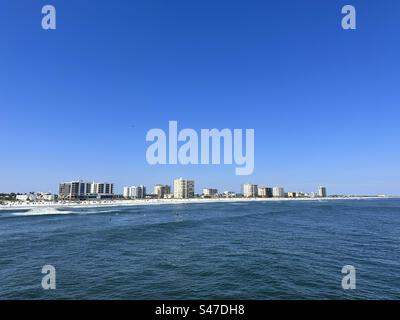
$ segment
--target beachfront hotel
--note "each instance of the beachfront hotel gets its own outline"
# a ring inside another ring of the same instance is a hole
[[[249,198],[257,197],[258,193],[258,186],[254,184],[244,184],[243,187],[243,193],[244,197]]]
[[[138,186],[128,186],[124,187],[123,192],[123,196],[124,198],[135,199],[144,199],[146,196],[146,188],[144,185],[140,185]]]
[[[76,181],[60,183],[59,188],[59,198],[65,200],[75,200],[98,199],[105,199],[113,197],[113,191],[114,187],[113,183],[85,182],[81,180]]]
[[[273,187],[273,197],[276,197],[281,198],[285,197],[284,188],[280,187]]]
[[[194,196],[194,181],[192,180],[187,180],[180,178],[174,180],[174,198],[177,199],[193,198]]]

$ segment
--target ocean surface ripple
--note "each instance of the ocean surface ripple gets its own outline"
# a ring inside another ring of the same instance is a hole
[[[0,211],[0,299],[398,299],[400,292],[400,200],[394,199],[376,200],[301,201],[185,204],[154,206],[48,209]],[[57,290],[43,290],[41,269],[46,264],[54,265],[57,273]],[[353,265],[356,269],[357,289],[344,291],[341,286],[342,277],[341,270],[344,265]]]

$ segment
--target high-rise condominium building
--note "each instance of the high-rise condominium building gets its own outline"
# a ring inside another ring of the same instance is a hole
[[[171,187],[168,185],[167,185],[158,184],[154,186],[154,195],[156,195],[160,199],[165,197],[165,195],[169,195],[171,192]]]
[[[89,182],[80,181],[64,182],[59,185],[59,199],[70,200],[98,199],[111,198],[113,197],[113,189],[114,187],[112,183],[105,183]]]
[[[258,187],[258,196],[261,197],[268,198],[272,197],[272,188],[266,187]]]
[[[327,197],[327,192],[326,187],[320,186],[318,189],[318,196],[321,197]]]
[[[281,187],[274,187],[273,190],[273,197],[277,197],[282,198],[285,196],[284,189]]]
[[[183,198],[193,198],[194,196],[194,181],[192,180],[187,180],[180,178],[174,180],[174,198],[182,199]]]
[[[206,197],[213,197],[217,195],[218,194],[218,190],[217,189],[209,188],[204,188],[203,191],[203,195]]]
[[[254,184],[244,184],[243,187],[243,193],[244,197],[249,197],[247,198],[253,197],[257,197],[258,193],[258,186]]]
[[[141,185],[137,186],[128,186],[124,187],[123,194],[124,198],[141,199],[145,198],[146,194],[146,188],[144,185]]]

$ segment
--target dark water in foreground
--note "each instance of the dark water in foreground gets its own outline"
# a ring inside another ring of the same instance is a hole
[[[59,214],[44,211],[18,212],[0,212],[0,299],[215,299],[398,299],[400,295],[400,200],[384,199],[380,200],[341,200],[317,202],[300,201],[146,206],[91,209],[67,209]],[[44,291],[41,286],[41,267],[47,263],[55,266],[57,273],[57,289]],[[346,264],[354,265],[357,271],[357,290],[345,290],[341,289],[341,268]]]

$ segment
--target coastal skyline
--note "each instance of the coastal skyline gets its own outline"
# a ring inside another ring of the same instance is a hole
[[[58,182],[77,179],[113,181],[118,189],[131,184],[155,185],[183,176],[220,190],[240,191],[239,186],[249,181],[256,184],[283,185],[289,190],[315,190],[315,186],[327,185],[331,194],[400,194],[399,150],[395,147],[399,136],[398,83],[400,46],[391,31],[400,28],[397,14],[400,4],[393,0],[381,6],[371,1],[353,1],[358,13],[358,30],[345,31],[340,27],[342,1],[323,2],[314,0],[300,3],[285,1],[277,3],[254,1],[248,3],[221,1],[172,2],[167,5],[157,0],[140,3],[126,1],[106,2],[51,1],[57,8],[57,30],[43,31],[40,25],[42,2],[17,0],[0,4],[0,35],[3,41],[0,82],[0,106],[2,111],[0,134],[4,138],[0,170],[0,192],[57,191]],[[167,129],[170,120],[177,120],[181,128],[255,128],[255,163],[253,176],[236,177],[233,165],[172,165],[150,166],[146,161],[146,132],[153,128]]]
[[[328,197],[335,198],[345,198],[350,197],[354,198],[363,197],[399,197],[398,195],[378,194],[373,195],[353,194],[328,194],[326,186],[322,185],[317,186],[314,190],[289,190],[284,186],[280,185],[256,184],[248,182],[241,185],[239,191],[235,191],[227,189],[218,189],[208,184],[204,185],[198,186],[194,180],[179,177],[174,179],[172,183],[158,183],[152,186],[141,184],[132,184],[123,186],[122,190],[117,189],[114,183],[110,182],[89,181],[80,179],[72,181],[66,181],[59,183],[58,192],[35,191],[25,192],[0,193],[5,198],[17,200],[35,198],[36,194],[45,201],[66,200],[103,200],[138,199],[186,199],[203,197],[220,198],[324,198]]]
[[[262,181],[254,183],[255,179],[250,180],[246,180],[238,186],[232,188],[218,187],[206,182],[200,185],[196,184],[194,189],[194,193],[200,195],[204,189],[218,190],[220,193],[225,192],[233,192],[237,194],[243,194],[243,186],[248,185],[257,186],[263,188],[281,188],[291,193],[312,194],[318,194],[319,190],[322,186],[322,184],[315,185],[307,189],[301,188],[295,189],[279,184],[272,184]],[[146,188],[150,187],[165,186],[169,187],[174,186],[175,181],[181,179],[176,177],[171,179],[171,181],[166,181],[154,180],[158,182],[151,184],[136,181],[135,183],[129,183],[124,185],[120,185],[112,182],[105,182],[103,183],[113,185],[114,195],[121,195],[125,193],[125,188],[138,187],[142,187]],[[17,190],[5,192],[0,191],[0,193],[9,194],[13,193],[18,194],[40,193],[59,194],[60,185],[64,183],[57,183],[55,188],[46,190],[38,189],[33,189],[26,191]],[[330,194],[335,195],[343,195],[347,196],[349,195],[372,196],[381,195],[398,197],[400,194],[386,194],[381,192],[365,194],[358,192],[352,193],[336,192]],[[100,179],[79,179],[73,179],[67,180],[73,182],[83,182],[93,184]],[[327,189],[324,185],[323,188]]]

